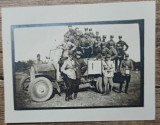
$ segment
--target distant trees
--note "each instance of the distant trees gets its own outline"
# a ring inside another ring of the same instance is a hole
[[[15,68],[16,72],[27,72],[34,63],[34,61],[33,60],[29,60],[27,61],[21,61],[15,62]]]
[[[141,62],[136,62],[132,60],[133,61],[134,69],[135,70],[139,70],[139,72],[142,68]]]

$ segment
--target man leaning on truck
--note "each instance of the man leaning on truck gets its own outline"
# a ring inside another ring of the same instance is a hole
[[[64,80],[67,88],[66,89],[66,95],[65,100],[67,101],[72,100],[72,96],[75,82],[76,78],[76,74],[75,61],[73,59],[73,52],[69,50],[68,53],[68,59],[64,61],[64,63],[61,68],[61,70],[64,74]]]

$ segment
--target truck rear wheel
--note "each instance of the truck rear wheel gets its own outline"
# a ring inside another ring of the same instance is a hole
[[[33,81],[29,87],[30,97],[31,95],[32,100],[39,102],[45,101],[49,99],[51,96],[53,92],[53,87],[51,81],[44,77],[39,77],[37,78]]]

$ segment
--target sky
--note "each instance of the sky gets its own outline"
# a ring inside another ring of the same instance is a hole
[[[15,53],[15,61],[26,61],[30,59],[32,60],[36,60],[36,57],[38,53],[41,55],[41,59],[44,61],[46,60],[46,56],[49,56],[49,53],[51,49],[55,49],[58,45],[62,43],[64,38],[64,34],[68,31],[68,27],[66,26],[50,26],[46,27],[41,27],[23,28],[19,28],[15,29],[14,33]],[[110,35],[114,35],[114,41],[118,43],[118,36],[121,35],[123,36],[122,40],[123,40],[129,45],[129,49],[125,52],[131,56],[129,57],[135,61],[140,61],[140,43],[139,28],[138,24],[107,24],[103,25],[78,25],[72,27],[74,28],[79,27],[80,31],[81,29],[83,32],[85,27],[90,28],[92,28],[94,33],[99,30],[100,36],[106,35],[107,37],[106,39],[108,42]]]

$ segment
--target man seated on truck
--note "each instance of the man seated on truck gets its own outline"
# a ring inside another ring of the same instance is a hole
[[[34,64],[42,64],[43,63],[41,59],[40,58],[40,54],[37,54],[37,60],[34,61]]]
[[[72,96],[75,82],[76,78],[76,72],[75,61],[73,59],[73,53],[72,51],[68,51],[68,59],[64,61],[64,63],[61,68],[61,70],[64,74],[64,79],[66,86],[66,93],[65,100],[68,101],[73,99]]]
[[[111,55],[111,60],[114,61],[117,57],[118,53],[117,55],[117,50],[113,47],[115,46],[111,44],[108,48],[109,48]]]
[[[124,59],[124,55],[126,55],[126,53],[125,53],[128,49],[129,46],[127,45],[125,41],[122,41],[122,36],[119,36],[119,40],[116,44],[116,48],[118,53],[118,55],[122,55],[123,57],[122,58]],[[124,49],[124,47],[125,47],[125,48]]]
[[[93,52],[91,58],[96,58],[97,59],[101,58],[101,49],[99,45],[98,47],[98,43],[94,43],[93,48]]]
[[[113,46],[115,49],[115,42],[113,40],[114,36],[112,35],[111,34],[110,39],[108,42],[107,40],[106,47]]]
[[[76,53],[76,57],[74,58],[75,62],[76,72],[76,81],[74,85],[74,97],[76,100],[79,88],[80,83],[81,85],[81,80],[82,74],[84,74],[87,69],[87,66],[83,59],[81,59],[82,54],[81,51],[77,51]]]

